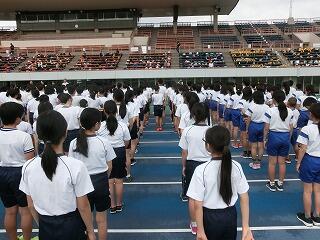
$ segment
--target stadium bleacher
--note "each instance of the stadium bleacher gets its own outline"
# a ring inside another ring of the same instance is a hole
[[[19,56],[12,56],[14,55],[6,56],[7,57],[0,56],[0,72],[11,72],[15,70],[15,68],[27,59],[27,56],[22,54],[17,55]]]
[[[171,68],[172,58],[172,57],[171,53],[152,53],[144,54],[134,53],[136,54],[131,54],[130,53],[129,58],[126,62],[126,69],[130,70],[137,69],[162,69]]]
[[[271,51],[263,49],[242,49],[238,50],[234,50],[230,52],[236,66],[236,67],[240,68],[247,67],[259,68],[264,67],[277,67],[282,66],[282,62],[281,61],[275,53]]]
[[[310,48],[301,48],[297,49],[293,49],[282,51],[283,54],[293,66],[300,66],[307,67],[320,66],[320,49]]]
[[[222,53],[214,52],[189,52],[187,53],[183,53],[179,54],[179,64],[180,68],[207,68],[222,67],[226,67],[223,54]]]

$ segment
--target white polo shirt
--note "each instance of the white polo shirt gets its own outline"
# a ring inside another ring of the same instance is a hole
[[[266,112],[269,108],[270,107],[265,104],[261,104],[251,103],[248,109],[245,113],[245,114],[252,119],[250,120],[256,123],[263,123],[265,119],[265,114]]]
[[[106,126],[106,122],[104,121],[103,121],[100,128],[97,132],[97,135],[102,137],[108,139],[108,140],[113,148],[117,148],[124,147],[125,145],[125,141],[129,141],[131,138],[129,130],[127,125],[123,123],[118,121],[118,126],[113,136],[111,136],[109,131]]]
[[[240,164],[236,161],[232,161],[231,183],[232,187],[232,193],[231,201],[229,206],[225,203],[220,194],[220,182],[221,160],[210,160],[212,161],[202,164],[196,168],[191,181],[187,194],[187,196],[198,201],[203,201],[203,206],[209,209],[223,209],[235,205],[238,198],[238,194],[243,194],[249,191],[249,186]]]
[[[70,107],[62,107],[57,110],[60,114],[61,113],[67,122],[68,126],[67,125],[67,130],[75,130],[80,128],[79,120],[81,112],[81,108],[76,106],[72,106]]]
[[[195,123],[195,120],[192,118],[190,118],[190,113],[189,108],[187,112],[186,110],[186,112],[182,114],[179,125],[179,129],[185,129]]]
[[[293,118],[292,125],[293,123],[293,128],[297,128],[297,124],[300,114],[300,113],[297,109],[293,109],[295,110],[292,110],[293,114]]]
[[[229,107],[233,109],[239,109],[241,108],[240,103],[241,99],[241,95],[240,95],[235,94],[231,96],[228,102],[228,107]]]
[[[185,128],[181,136],[179,144],[179,147],[183,149],[188,151],[187,160],[191,160],[201,162],[205,162],[210,161],[211,157],[211,156],[208,152],[205,147],[205,143],[203,141],[206,132],[210,127],[206,125],[205,126],[193,125],[192,126]]]
[[[0,92],[0,105],[8,101],[7,100],[6,92]]]
[[[178,104],[175,114],[175,116],[181,118],[181,117],[184,113],[189,111],[188,105],[184,103],[179,105]]]
[[[98,136],[87,136],[88,148],[88,158],[78,152],[73,151],[76,149],[77,139],[72,140],[70,144],[69,151],[69,156],[78,159],[83,162],[86,166],[90,175],[92,175],[107,172],[108,168],[107,162],[112,160],[117,157],[109,141],[105,138]]]
[[[297,100],[297,104],[302,106],[300,106],[301,110],[303,108],[303,104],[306,99],[310,97],[316,99],[317,100],[315,96],[308,96],[304,95],[300,96]]]
[[[161,105],[162,107],[164,100],[164,95],[160,93],[156,93],[152,95],[152,104],[155,105]]]
[[[35,209],[39,214],[49,216],[57,216],[73,212],[77,209],[77,205],[76,198],[85,196],[89,193],[94,191],[92,183],[86,167],[82,162],[71,157],[63,156],[58,157],[58,163],[55,174],[53,177],[52,181],[48,179],[43,170],[41,164],[41,158],[38,157],[25,163],[22,170],[22,176],[19,189],[32,198]]]
[[[298,143],[305,145],[307,145],[307,149],[306,153],[310,155],[310,156],[319,157],[320,157],[320,136],[318,126],[317,124],[310,124],[310,125],[303,127],[297,140]]]
[[[0,167],[22,167],[26,160],[24,154],[26,154],[34,151],[34,148],[31,136],[29,134],[16,129],[2,128],[0,130]]]
[[[18,125],[17,124],[17,129],[26,133],[30,134],[30,135],[34,134],[33,128],[32,127],[30,123],[24,121],[20,121],[22,122]]]
[[[178,106],[184,103],[184,99],[181,93],[178,93],[175,98],[175,100],[174,104],[177,106]]]
[[[290,126],[293,125],[294,120],[293,113],[291,109],[287,108],[288,112],[288,115],[284,121],[281,120],[279,112],[278,107],[273,107],[271,108],[270,108],[266,111],[264,119],[264,122],[270,124],[269,130],[271,131],[280,132],[290,132],[291,128]]]
[[[298,99],[299,98],[303,96],[304,96],[304,92],[300,90],[296,90],[296,91],[292,93],[292,96]]]
[[[202,92],[198,93],[197,94],[199,98],[199,102],[201,103],[205,102],[206,98],[206,94],[205,96]]]
[[[30,100],[27,104],[27,112],[29,112],[33,113],[37,111],[39,105],[39,101],[38,101],[34,98]]]
[[[82,96],[77,95],[73,96],[72,97],[72,106],[80,106],[80,102],[82,99],[86,99]]]

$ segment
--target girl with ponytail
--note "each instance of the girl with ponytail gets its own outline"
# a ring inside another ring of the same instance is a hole
[[[23,166],[22,173],[22,178],[20,184],[20,190],[27,194],[29,207],[33,216],[39,227],[39,239],[68,239],[73,240],[86,239],[95,240],[94,231],[90,206],[87,195],[94,191],[87,169],[84,164],[80,161],[70,157],[64,156],[63,143],[66,137],[67,129],[67,123],[63,116],[59,113],[53,110],[42,113],[37,120],[37,133],[40,139],[44,141],[45,147],[42,156],[28,162]],[[67,217],[68,221],[65,221]]]
[[[297,140],[299,148],[296,168],[299,173],[299,177],[303,183],[304,190],[303,194],[304,212],[300,213],[297,213],[297,218],[307,226],[320,226],[320,177],[319,173],[320,171],[320,103],[315,103],[310,108],[311,115],[310,117],[313,124],[303,127]],[[314,207],[315,211],[312,213],[312,194],[314,194]]]
[[[273,91],[273,106],[266,111],[264,119],[265,124],[264,129],[264,141],[267,149],[267,153],[269,156],[269,165],[268,169],[269,181],[266,186],[268,187],[270,191],[283,191],[283,183],[285,178],[286,170],[286,157],[288,156],[290,147],[290,141],[293,128],[294,117],[293,116],[293,111],[286,106],[284,102],[286,96],[284,92],[280,90]],[[275,173],[277,164],[279,164],[279,181],[275,182]]]
[[[104,106],[104,110],[106,117],[106,121],[102,122],[100,128],[96,134],[108,140],[113,148],[116,155],[116,158],[112,162],[112,169],[111,173],[109,177],[109,187],[110,191],[111,203],[110,213],[113,214],[118,213],[122,211],[123,185],[123,178],[127,177],[126,164],[126,148],[128,147],[130,139],[131,139],[129,131],[128,126],[121,121],[117,120],[116,116],[118,112],[117,106],[115,102],[111,100],[105,102]]]
[[[180,135],[184,130],[184,129],[190,126],[195,123],[195,119],[193,118],[191,113],[194,105],[200,102],[200,100],[197,94],[193,92],[188,92],[185,97],[186,103],[188,107],[182,115],[180,120],[179,127]]]
[[[216,126],[207,130],[203,140],[207,151],[211,153],[212,160],[201,165],[196,168],[191,181],[187,194],[195,203],[195,214],[197,226],[197,239],[206,239],[210,240],[223,239],[228,239],[233,240],[237,239],[237,211],[235,205],[238,199],[238,195],[240,195],[240,201],[242,220],[242,240],[252,240],[253,238],[249,226],[249,198],[248,194],[249,186],[241,166],[238,162],[232,160],[229,148],[231,138],[230,133],[225,127],[220,126]]]
[[[100,129],[101,123],[101,114],[99,110],[95,108],[85,108],[81,114],[80,119],[81,129],[77,138],[70,142],[69,156],[81,160],[86,166],[90,175],[91,180],[95,189],[94,192],[88,194],[88,197],[92,211],[96,209],[96,220],[98,227],[98,232],[99,240],[106,239],[107,237],[107,216],[106,212],[110,207],[109,189],[106,187],[108,184],[108,176],[112,170],[112,161],[116,156],[110,142],[104,138],[96,135],[96,131]]]

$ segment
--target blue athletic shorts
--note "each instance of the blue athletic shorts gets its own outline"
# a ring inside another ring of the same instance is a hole
[[[320,157],[316,157],[305,154],[303,158],[300,166],[299,177],[300,178],[302,182],[309,183],[315,183],[320,184]]]
[[[241,113],[240,109],[232,109],[231,112],[232,122],[234,127],[240,127],[240,121]]]
[[[217,111],[217,101],[211,100],[209,103],[209,108],[213,111]]]
[[[294,147],[296,144],[299,133],[299,129],[295,128],[294,127],[290,141],[292,146]]]
[[[228,122],[228,121],[232,121],[231,113],[231,109],[230,108],[226,108],[224,114],[224,120]]]
[[[240,131],[245,132],[246,132],[246,121],[245,123],[243,115],[240,115]]]
[[[249,142],[254,143],[259,142],[263,142],[264,127],[264,123],[262,123],[250,122],[248,129],[248,134]]]
[[[287,157],[289,153],[290,145],[290,133],[288,132],[278,132],[270,131],[268,135],[267,150],[267,154],[271,156],[276,156]]]
[[[219,104],[219,110],[218,108],[219,112],[219,118],[222,119],[224,118],[223,114],[225,105],[223,105]]]

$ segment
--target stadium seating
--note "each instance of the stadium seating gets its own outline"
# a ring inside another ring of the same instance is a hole
[[[211,36],[201,36],[200,38],[203,45],[209,45],[214,47],[215,48],[237,48],[240,46],[240,42],[237,36],[219,35],[215,35]]]
[[[140,54],[136,53],[138,54],[133,54],[129,55],[129,58],[126,63],[126,69],[160,69],[171,68],[172,58],[172,57],[170,53],[156,53]]]
[[[104,53],[98,54],[86,54],[81,56],[75,66],[71,67],[70,70],[75,71],[83,70],[87,71],[96,70],[113,70],[117,68],[119,63],[122,56],[123,55],[117,52],[116,52],[114,53],[108,53],[102,54]]]
[[[203,24],[199,23],[197,25],[199,29],[199,34],[200,36],[213,35],[223,35],[225,34],[230,35],[234,35],[235,33],[233,26],[227,25],[218,25],[218,32],[215,32],[213,26],[201,25]]]
[[[27,59],[27,56],[22,54],[21,54],[17,56],[10,55],[12,56],[5,56],[7,57],[0,56],[0,72],[10,72],[15,70],[15,68]]]
[[[256,68],[267,67],[277,67],[282,65],[281,61],[274,52],[263,49],[241,49],[239,50],[234,50],[230,52],[236,66],[237,67],[252,67]]]
[[[319,49],[309,48],[300,48],[298,49],[294,49],[290,50],[282,51],[283,54],[293,66],[304,66],[309,67],[316,66],[320,66],[320,51]]]
[[[33,72],[40,71],[60,71],[65,69],[67,65],[71,62],[74,57],[71,53],[67,54],[66,53],[54,54],[46,54],[38,53],[33,57],[29,60],[28,60],[24,66],[19,69],[21,71]]]
[[[181,53],[179,56],[179,64],[180,68],[205,68],[222,67],[226,67],[223,54],[222,53],[210,52],[190,52],[188,53]]]

